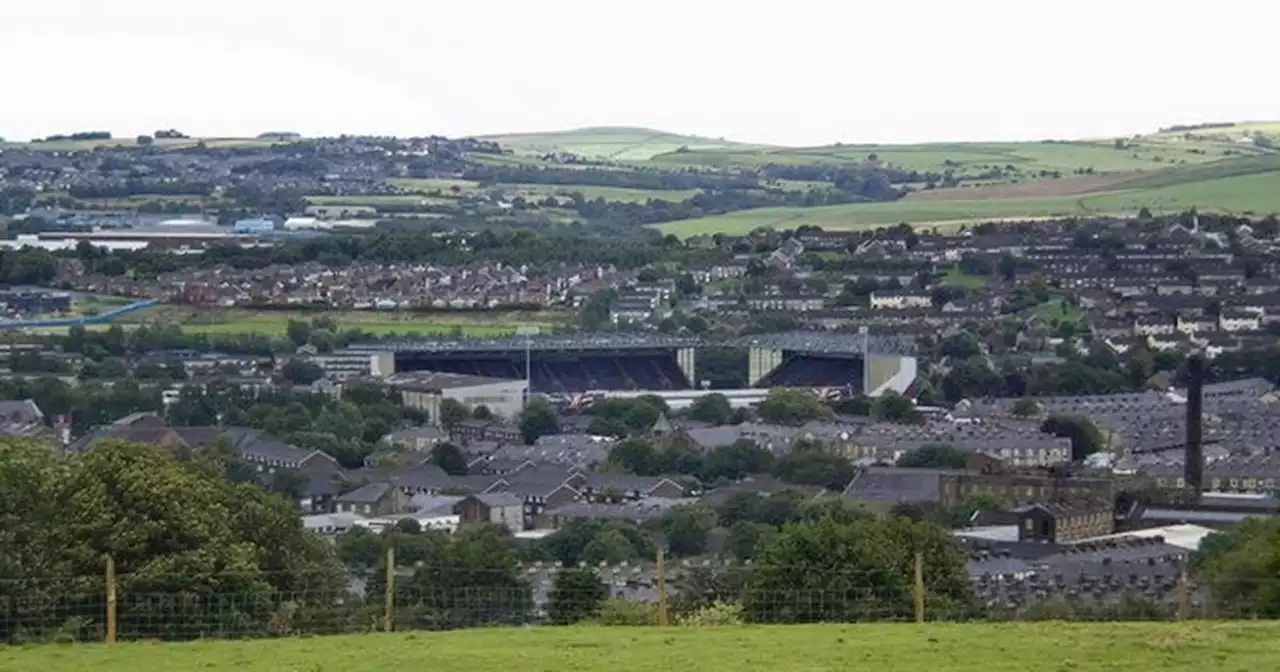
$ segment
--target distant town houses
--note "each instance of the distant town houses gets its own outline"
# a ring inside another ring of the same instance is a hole
[[[65,266],[59,280],[82,291],[156,299],[189,305],[218,306],[284,306],[321,305],[338,310],[486,309],[522,305],[550,307],[570,302],[570,290],[584,283],[607,281],[618,274],[615,268],[596,265],[560,265],[538,268],[527,265],[516,267],[487,261],[461,267],[450,267],[427,264],[355,264],[343,267],[331,267],[317,263],[246,270],[222,266],[162,274],[153,280],[87,275],[74,265]]]

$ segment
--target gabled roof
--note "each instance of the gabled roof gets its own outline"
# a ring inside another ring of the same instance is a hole
[[[344,503],[363,504],[374,504],[380,501],[392,491],[393,487],[390,483],[384,482],[373,482],[365,485],[353,491],[340,496],[337,500]]]
[[[413,490],[441,490],[453,487],[455,483],[452,477],[435,464],[421,464],[404,471],[394,473],[389,480],[398,487]]]
[[[490,492],[470,496],[491,508],[503,508],[519,506],[522,507],[524,503],[524,499],[515,493],[507,492]]]
[[[32,424],[43,422],[45,416],[34,400],[27,399],[18,401],[0,401],[0,419],[17,424]]]
[[[648,477],[614,473],[593,473],[585,476],[581,483],[581,488],[589,488],[597,491],[611,489],[622,491],[634,491],[647,494],[665,483],[669,483],[684,488],[679,483],[668,478],[662,477]]]
[[[844,497],[864,501],[901,503],[918,502],[936,502],[942,499],[942,475],[952,473],[946,470],[886,467],[871,467],[858,472],[841,495]]]

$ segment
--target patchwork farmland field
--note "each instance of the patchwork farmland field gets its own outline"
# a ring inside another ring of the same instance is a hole
[[[1268,150],[1240,143],[1207,138],[1188,140],[1173,134],[1154,134],[1127,140],[1123,147],[1116,147],[1115,140],[988,143],[933,143],[910,145],[838,145],[808,148],[712,148],[662,154],[651,157],[651,163],[667,165],[697,165],[717,167],[749,167],[772,163],[783,164],[862,163],[873,156],[876,160],[914,170],[953,171],[962,176],[986,168],[1012,168],[1027,173],[1054,171],[1067,175],[1083,170],[1096,173],[1162,169],[1219,161],[1226,158],[1269,154]]]
[[[1274,621],[1255,622],[1151,623],[893,624],[839,624],[795,626],[732,626],[716,628],[621,628],[589,627],[477,630],[440,633],[408,633],[238,641],[204,641],[177,644],[143,643],[0,647],[0,668],[12,672],[45,672],[49,670],[94,670],[98,672],[132,672],[136,670],[274,672],[282,670],[369,672],[399,669],[428,669],[437,672],[470,672],[474,670],[510,670],[592,672],[607,668],[639,672],[663,672],[684,667],[706,672],[811,672],[859,669],[881,672],[1019,672],[1034,669],[1079,672],[1158,669],[1164,672],[1254,672],[1280,668],[1280,629]]]
[[[1155,213],[1181,212],[1193,207],[1202,211],[1263,215],[1280,212],[1280,160],[1274,169],[1262,171],[1257,160],[1234,165],[1212,164],[1150,175],[1129,174],[1113,181],[1100,177],[1093,185],[1062,179],[1027,184],[951,189],[917,193],[899,201],[802,208],[766,208],[669,223],[660,226],[661,231],[684,237],[715,233],[742,234],[762,226],[781,228],[812,225],[834,230],[855,230],[904,222],[923,226],[992,220],[1105,215],[1133,215],[1144,207]],[[1056,186],[1067,193],[1052,194]]]

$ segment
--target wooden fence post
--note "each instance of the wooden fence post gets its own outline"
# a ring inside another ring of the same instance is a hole
[[[117,590],[116,571],[113,556],[106,555],[105,578],[106,602],[106,627],[105,640],[107,644],[114,644],[117,640]]]
[[[917,550],[914,555],[914,605],[915,619],[917,623],[923,623],[925,620],[925,587],[923,575],[923,553]]]
[[[395,586],[395,553],[393,545],[388,544],[386,550],[385,564],[386,564],[384,605],[384,630],[392,633],[394,626]]]
[[[658,621],[658,625],[664,627],[669,625],[667,593],[665,570],[665,549],[660,547],[657,552],[656,565],[656,578],[658,589],[659,604]]]
[[[1177,602],[1177,620],[1185,620],[1189,615],[1189,580],[1187,568],[1187,561],[1184,559],[1178,563],[1178,573],[1176,586]]]

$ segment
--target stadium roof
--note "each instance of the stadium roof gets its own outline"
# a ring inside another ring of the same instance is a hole
[[[829,332],[796,332],[754,335],[741,338],[730,345],[745,348],[767,348],[797,352],[816,353],[864,354],[864,335]],[[866,338],[867,348],[873,353],[901,355],[908,355],[914,352],[914,339],[895,335],[869,334]]]
[[[614,334],[595,334],[513,336],[509,337],[480,339],[442,339],[403,341],[349,346],[348,350],[357,351],[480,352],[488,351],[522,351],[526,348],[537,351],[643,349],[647,348],[666,349],[697,347],[701,344],[699,339],[666,335]]]
[[[523,382],[500,378],[441,372],[406,372],[396,374],[386,378],[383,382],[394,387],[409,390],[438,393],[448,389],[454,389],[513,382]]]

